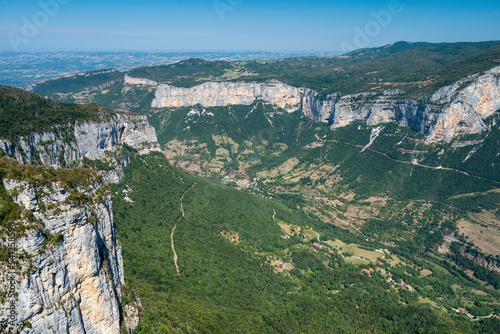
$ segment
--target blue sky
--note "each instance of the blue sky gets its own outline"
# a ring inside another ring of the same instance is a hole
[[[0,51],[99,50],[252,50],[275,51],[337,51],[353,48],[385,45],[399,40],[414,41],[444,42],[500,40],[500,0],[463,1],[393,0],[338,1],[258,0],[194,0],[190,1],[148,0],[0,0]]]

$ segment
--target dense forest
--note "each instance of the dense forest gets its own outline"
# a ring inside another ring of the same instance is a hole
[[[100,120],[110,116],[111,112],[96,104],[82,105],[55,102],[41,97],[35,94],[16,88],[5,86],[0,86],[0,138],[13,140],[20,137],[33,133],[38,133],[46,131],[53,130],[55,125],[62,126],[76,121],[91,120]]]
[[[452,316],[439,309],[419,303],[419,295],[393,289],[373,264],[357,265],[348,262],[335,250],[325,246],[318,252],[309,241],[297,237],[285,238],[276,220],[303,227],[313,226],[326,238],[340,237],[361,243],[359,238],[337,228],[323,224],[315,217],[298,210],[291,210],[284,205],[235,190],[170,166],[167,160],[158,154],[133,158],[122,182],[113,188],[114,213],[119,236],[122,242],[126,280],[125,303],[133,302],[137,293],[143,306],[138,333],[152,333],[172,331],[210,333],[244,332],[263,333],[343,332],[401,333],[498,332],[498,321],[471,322],[462,317]],[[434,292],[426,295],[450,295],[450,302],[456,298],[455,292],[444,289],[449,282],[475,286],[475,282],[454,278],[451,270],[421,280],[413,265],[392,268],[387,262],[383,267],[393,271],[394,276],[417,285],[432,285]],[[271,260],[279,258],[291,262],[294,269],[281,273],[276,272]],[[411,254],[419,245],[408,244],[409,249],[402,246],[398,256],[414,258]],[[238,236],[238,243],[224,237],[226,232]],[[179,274],[176,270],[173,248],[178,256]],[[421,266],[432,268],[423,260],[413,259]],[[428,240],[429,250],[433,242]],[[432,254],[424,257],[432,260]],[[276,213],[273,221],[273,209]]]

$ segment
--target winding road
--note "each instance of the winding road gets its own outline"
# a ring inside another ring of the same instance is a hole
[[[487,178],[470,174],[464,171],[452,168],[445,167],[439,166],[438,167],[425,165],[416,162],[400,160],[392,157],[385,153],[373,149],[367,146],[366,149],[373,152],[384,156],[387,158],[399,163],[408,164],[424,168],[436,170],[443,170],[456,172],[467,176],[492,182],[499,184],[500,182]],[[365,149],[365,146],[349,143],[344,141],[334,140],[328,140],[328,142],[340,143],[343,144],[348,145],[359,148]]]
[[[319,233],[315,232],[312,228],[309,229],[317,235],[318,242],[320,242],[320,237]]]

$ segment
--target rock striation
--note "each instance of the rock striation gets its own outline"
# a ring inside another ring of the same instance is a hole
[[[16,240],[17,254],[23,253],[26,260],[22,263],[21,272],[17,272],[15,291],[17,295],[15,304],[16,316],[15,325],[21,333],[120,333],[120,317],[121,287],[124,283],[121,249],[113,222],[111,196],[100,194],[105,186],[103,182],[96,181],[87,187],[74,190],[85,194],[89,199],[84,203],[71,201],[71,192],[64,188],[58,183],[53,183],[40,189],[25,181],[8,179],[3,181],[6,190],[13,194],[14,200],[24,210],[30,210],[44,229],[30,229],[25,236]],[[10,271],[2,270],[1,276]]]
[[[50,175],[60,168],[83,159],[112,161],[115,169],[107,172],[96,172],[76,188],[63,187],[60,182],[41,183],[12,178],[2,179],[3,186],[22,210],[21,220],[15,223],[27,226],[24,234],[16,239],[16,257],[22,259],[14,269],[0,260],[0,292],[11,289],[8,277],[15,277],[15,317],[9,325],[22,333],[120,333],[122,286],[124,282],[121,248],[113,221],[112,204],[107,184],[120,181],[122,169],[128,162],[128,156],[123,157],[123,152],[109,159],[120,145],[127,145],[143,153],[159,150],[156,134],[144,115],[117,113],[98,121],[56,126],[52,132],[30,134],[15,141],[0,140],[0,148],[24,165],[48,165],[54,168],[40,167],[39,176],[43,175],[42,171],[51,170]],[[126,311],[133,317],[127,328],[132,329],[137,325],[138,315],[133,306],[129,306]],[[0,322],[11,301],[0,298]],[[0,247],[9,246],[9,239],[0,235]],[[6,323],[0,323],[0,332]]]
[[[397,90],[388,90],[380,94],[370,93],[343,96],[339,93],[329,95],[322,99],[318,93],[306,88],[298,88],[287,85],[275,80],[264,83],[248,82],[209,82],[190,88],[175,87],[167,84],[157,84],[155,96],[151,106],[155,108],[175,108],[199,105],[206,107],[212,107],[234,105],[250,105],[259,100],[291,112],[301,109],[310,118],[319,122],[329,122],[333,128],[345,126],[354,122],[364,122],[369,125],[392,122],[407,126],[427,135],[426,142],[451,141],[456,135],[478,133],[486,129],[484,120],[500,109],[500,66],[486,72],[468,77],[451,86],[440,89],[424,103],[400,98],[401,93]],[[139,84],[141,79],[134,79],[136,83],[129,80],[128,84]]]
[[[431,96],[430,101],[441,104],[442,106],[442,113],[431,130],[428,141],[438,141],[443,140],[450,141],[454,136],[462,134],[479,133],[487,128],[484,120],[499,110],[500,110],[500,67],[496,67],[484,73],[471,76],[459,81],[453,85],[441,89]]]
[[[15,142],[0,139],[0,147],[6,153],[12,154],[21,164],[34,164],[54,166],[68,165],[85,157],[89,159],[101,159],[106,153],[114,150],[116,144],[126,144],[136,149],[141,153],[147,153],[153,151],[159,151],[160,147],[157,141],[155,129],[149,124],[145,115],[115,113],[111,118],[97,122],[89,122],[77,123],[68,127],[61,126],[54,129],[54,131],[42,133],[34,133]]]
[[[473,261],[477,264],[485,268],[498,274],[500,274],[500,261],[476,251],[473,251],[465,245],[460,246],[460,253],[464,256]]]
[[[166,84],[162,84],[158,85],[152,107],[156,108],[194,106],[199,104],[205,107],[210,107],[234,105],[250,105],[256,101],[261,100],[267,103],[275,105],[288,111],[294,111],[300,108],[302,97],[308,89],[289,86],[277,81],[271,81],[266,83],[226,82],[210,82],[191,88],[184,88],[176,87]]]
[[[138,78],[130,77],[129,75],[125,74],[124,79],[125,84],[132,85],[142,85],[157,86],[158,84],[157,82],[149,79]]]

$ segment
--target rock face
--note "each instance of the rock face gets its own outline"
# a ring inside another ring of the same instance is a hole
[[[275,81],[265,83],[227,82],[211,82],[190,88],[180,88],[165,84],[157,85],[155,97],[152,103],[152,108],[174,108],[192,106],[199,104],[205,107],[236,105],[248,105],[260,100],[291,112],[301,109],[310,118],[319,122],[329,122],[333,128],[341,127],[354,122],[364,122],[369,125],[391,122],[410,127],[417,131],[427,134],[427,142],[451,141],[453,137],[462,134],[481,133],[486,127],[483,120],[500,109],[500,66],[484,73],[471,76],[460,81],[451,86],[442,88],[430,97],[428,103],[419,103],[415,101],[397,99],[401,93],[396,90],[386,91],[381,94],[367,93],[352,95],[331,94],[324,99],[320,98],[318,93],[306,88],[297,88]],[[128,84],[139,84],[141,79],[134,79]]]
[[[199,104],[205,107],[209,107],[235,105],[250,105],[256,101],[261,100],[267,103],[272,104],[289,111],[294,111],[300,108],[302,96],[304,96],[307,89],[288,86],[277,81],[265,83],[251,83],[239,82],[235,83],[225,82],[218,83],[214,82],[205,83],[201,85],[191,88],[180,88],[165,84],[158,85],[152,107],[156,108],[192,106]]]
[[[29,182],[12,179],[2,179],[4,187],[23,211],[22,220],[36,221],[37,225],[28,229],[23,237],[16,240],[17,254],[24,254],[25,261],[13,271],[4,263],[0,262],[0,292],[10,287],[6,275],[14,275],[16,280],[15,291],[18,295],[15,301],[16,316],[11,324],[24,333],[120,333],[120,319],[121,289],[124,282],[121,248],[116,236],[116,231],[113,221],[111,197],[106,189],[107,183],[120,181],[122,168],[128,163],[128,155],[122,159],[114,160],[115,171],[95,173],[95,179],[87,180],[87,186],[69,190],[56,183],[39,187]],[[159,150],[156,134],[144,115],[117,114],[98,122],[86,122],[57,128],[52,132],[32,134],[15,142],[0,139],[0,148],[11,154],[22,164],[50,165],[58,168],[84,158],[101,160],[116,149],[117,144],[126,144],[142,153]],[[9,302],[0,299],[0,321]],[[137,325],[138,315],[133,314],[131,328]],[[9,245],[8,240],[0,239],[0,246]],[[22,327],[29,322],[32,328]],[[27,213],[33,216],[27,219]]]
[[[89,159],[101,159],[106,152],[113,151],[116,144],[126,144],[137,149],[142,153],[160,150],[155,130],[147,121],[146,116],[129,114],[115,114],[111,119],[100,122],[93,122],[77,123],[69,130],[69,134],[64,131],[57,131],[42,133],[35,133],[21,139],[16,143],[0,139],[0,147],[6,153],[11,153],[21,164],[35,164],[55,166],[59,166],[77,161],[85,157]]]
[[[496,274],[500,274],[500,262],[489,256],[486,256],[477,252],[474,252],[469,249],[465,246],[461,246],[463,247],[460,247],[460,253],[464,256],[473,261],[477,264],[489,270],[498,273]]]
[[[124,80],[125,84],[132,85],[148,85],[155,86],[159,84],[155,81],[147,79],[137,78],[131,77],[126,74],[125,75]]]
[[[121,287],[124,282],[121,247],[117,239],[113,222],[111,198],[109,194],[103,195],[98,193],[103,190],[104,184],[98,181],[78,190],[90,198],[84,203],[71,202],[70,191],[63,189],[57,182],[37,190],[30,182],[14,180],[3,180],[4,186],[13,196],[15,201],[23,209],[29,210],[43,226],[43,232],[39,229],[30,229],[24,237],[16,241],[17,253],[25,253],[29,259],[22,264],[23,275],[16,271],[16,289],[17,295],[15,307],[17,313],[15,323],[20,330],[22,322],[30,322],[31,328],[23,328],[23,333],[119,333],[120,325],[120,311]],[[2,270],[1,277],[8,273],[8,270]]]
[[[429,141],[435,141],[444,140],[449,141],[455,136],[461,134],[474,133],[478,133],[486,129],[486,124],[482,121],[487,118],[500,109],[500,67],[496,67],[480,75],[479,74],[471,76],[460,81],[451,86],[445,87],[433,94],[430,100],[444,105],[442,111],[443,111],[429,135]]]
[[[419,132],[427,133],[436,116],[434,112],[436,108],[409,100],[394,100],[394,95],[390,92],[385,92],[380,95],[369,93],[343,96],[331,101],[316,101],[312,107],[305,106],[303,110],[310,118],[320,121],[328,121],[331,125],[331,129],[342,127],[350,124],[354,122],[363,122],[370,126],[379,124],[392,122],[397,123],[402,126],[408,126]],[[313,107],[318,104],[321,104],[321,110]]]

